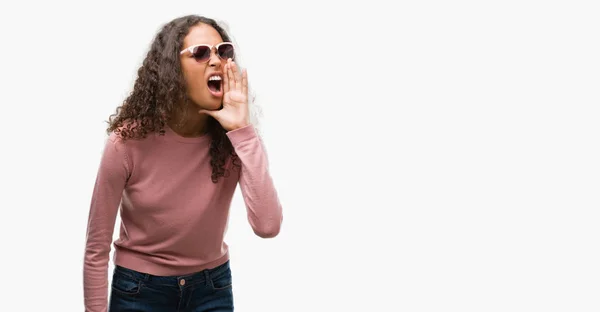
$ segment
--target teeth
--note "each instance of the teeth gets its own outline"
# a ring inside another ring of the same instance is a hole
[[[221,81],[221,77],[219,76],[211,76],[209,79],[209,81]]]

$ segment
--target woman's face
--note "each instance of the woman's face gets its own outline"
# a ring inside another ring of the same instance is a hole
[[[200,24],[191,27],[189,32],[184,39],[183,44],[183,49],[199,44],[206,44],[213,47],[210,53],[210,57],[205,61],[197,61],[192,55],[189,50],[180,55],[180,60],[188,96],[199,109],[218,110],[222,106],[223,90],[222,84],[223,76],[223,66],[228,62],[217,55],[215,46],[223,41],[218,32],[211,26],[204,24]]]

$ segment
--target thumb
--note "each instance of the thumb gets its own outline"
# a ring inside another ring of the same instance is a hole
[[[218,118],[220,111],[217,110],[217,111],[202,109],[197,112],[200,114],[205,114],[210,116],[216,119],[218,119]]]

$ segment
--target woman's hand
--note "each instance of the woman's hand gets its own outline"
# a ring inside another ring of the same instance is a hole
[[[217,120],[226,131],[230,131],[244,127],[249,124],[248,93],[248,85],[247,72],[245,69],[241,72],[236,64],[230,58],[224,66],[224,77],[223,86],[224,90],[223,101],[223,105],[222,109],[214,111],[210,110],[201,110],[198,112],[209,115]]]

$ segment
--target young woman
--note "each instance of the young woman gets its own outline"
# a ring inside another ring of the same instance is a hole
[[[156,36],[140,69],[131,94],[110,118],[108,132],[109,136],[102,156],[90,206],[84,262],[84,298],[86,311],[233,311],[232,281],[227,244],[223,241],[226,230],[231,200],[238,182],[245,202],[248,220],[256,235],[267,239],[278,235],[282,221],[282,210],[275,187],[268,171],[267,157],[262,142],[249,118],[248,74],[235,63],[235,48],[227,33],[212,19],[199,16],[186,16],[175,19],[164,26]],[[108,300],[108,262],[116,216],[120,206],[120,236],[114,243],[114,271]]]

